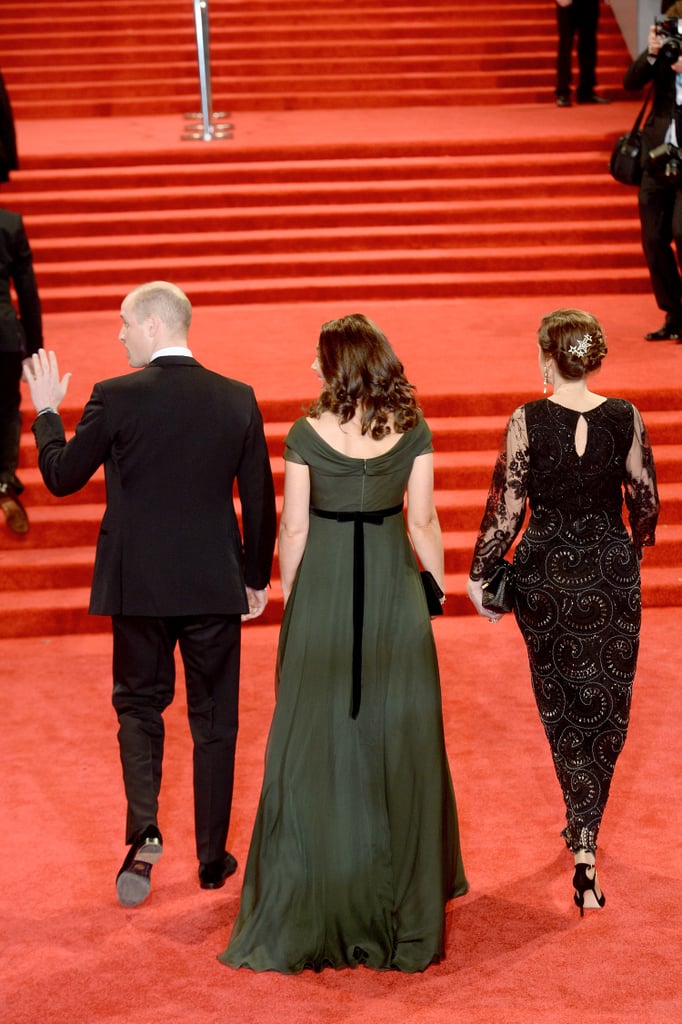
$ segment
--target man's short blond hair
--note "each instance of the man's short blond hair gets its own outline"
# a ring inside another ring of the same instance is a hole
[[[139,322],[150,316],[156,316],[165,324],[171,337],[186,339],[192,319],[192,307],[190,301],[182,290],[171,282],[155,281],[141,285],[130,292],[127,298],[129,307]]]

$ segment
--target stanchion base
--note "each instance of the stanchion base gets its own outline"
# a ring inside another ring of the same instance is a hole
[[[191,122],[183,132],[181,137],[183,141],[210,141],[226,139],[232,139],[233,124],[224,120],[231,115],[226,112],[215,112],[208,123],[204,120],[202,113],[189,113],[184,115],[186,121]]]

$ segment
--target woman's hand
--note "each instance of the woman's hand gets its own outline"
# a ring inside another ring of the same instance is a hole
[[[477,580],[472,580],[470,577],[467,582],[467,593],[478,613],[482,617],[493,623],[498,623],[502,616],[483,607],[482,600],[482,595],[483,581]]]

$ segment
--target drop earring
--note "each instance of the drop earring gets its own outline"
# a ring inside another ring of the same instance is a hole
[[[543,374],[543,394],[546,395],[549,381],[548,369],[547,364],[545,364]]]

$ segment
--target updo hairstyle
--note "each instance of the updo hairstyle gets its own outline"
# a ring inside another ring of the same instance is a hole
[[[589,313],[578,309],[565,308],[557,310],[543,317],[538,332],[538,343],[542,352],[554,359],[561,375],[566,379],[578,379],[599,369],[607,350],[604,332],[596,318]]]
[[[387,338],[369,318],[362,314],[353,314],[322,324],[318,346],[318,362],[324,381],[320,397],[307,409],[311,418],[319,418],[322,412],[329,411],[338,416],[342,425],[354,417],[357,407],[361,409],[361,432],[378,441],[392,431],[387,419],[392,415],[395,433],[403,433],[415,426],[420,416],[412,385],[405,378],[402,365],[396,356]]]

